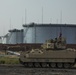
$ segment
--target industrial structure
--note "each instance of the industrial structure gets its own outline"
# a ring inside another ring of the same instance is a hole
[[[23,25],[23,29],[20,30],[18,29],[9,30],[9,33],[4,36],[3,39],[6,38],[6,44],[15,44],[28,43],[32,44],[33,43],[43,43],[46,41],[44,40],[51,39],[52,39],[56,37],[59,37],[60,33],[62,33],[62,36],[66,38],[67,42],[67,44],[76,44],[76,25],[74,24],[42,24],[32,23],[30,24],[25,24]],[[2,42],[2,39],[1,40]]]
[[[23,43],[23,29],[20,30],[16,29],[12,29],[14,30],[9,30],[9,32],[6,36],[6,44],[18,44]]]
[[[44,43],[45,41],[45,40],[53,38],[58,37],[61,32],[63,37],[64,36],[66,39],[68,44],[76,44],[76,25],[72,24],[42,24],[30,23],[32,24],[27,24],[23,25],[24,30],[24,34],[22,35],[24,35],[23,39],[23,43]]]

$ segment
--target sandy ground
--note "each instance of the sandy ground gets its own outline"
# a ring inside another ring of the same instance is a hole
[[[45,68],[26,68],[23,66],[19,64],[20,65],[0,65],[0,75],[76,75],[76,68],[70,69],[59,69]]]

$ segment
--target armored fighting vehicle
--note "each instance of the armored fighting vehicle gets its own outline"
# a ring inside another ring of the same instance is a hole
[[[43,45],[42,44],[40,49],[34,49],[28,50],[24,52],[21,52],[19,62],[20,60],[20,63],[27,67],[45,67],[60,68],[69,68],[73,66],[74,66],[74,65],[76,62],[76,50],[71,48],[67,48],[66,45],[66,39],[64,37],[60,36],[58,38],[47,40]]]

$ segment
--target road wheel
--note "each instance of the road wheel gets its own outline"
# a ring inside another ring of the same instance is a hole
[[[54,68],[56,67],[56,63],[52,62],[54,63],[50,63],[50,65],[53,69]]]
[[[29,68],[33,67],[33,63],[28,63],[28,67],[31,67]]]
[[[59,68],[63,68],[63,63],[57,63],[57,67]]]
[[[40,68],[40,64],[38,63],[34,63],[34,67],[38,68],[39,66]]]
[[[71,65],[68,63],[64,63],[64,68],[70,68]]]
[[[47,67],[47,63],[43,63],[41,64],[43,68]]]
[[[28,67],[28,65],[25,61],[24,66],[27,67]]]

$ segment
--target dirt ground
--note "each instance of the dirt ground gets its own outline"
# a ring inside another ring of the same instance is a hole
[[[45,68],[26,68],[23,66],[19,64],[17,65],[0,65],[0,75],[76,75],[76,69],[75,68],[71,69],[59,69]]]

